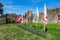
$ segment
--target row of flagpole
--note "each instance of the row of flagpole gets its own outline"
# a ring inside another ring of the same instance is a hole
[[[44,4],[44,10],[43,14],[44,16],[43,22],[44,26],[44,32],[46,27],[45,26],[47,23],[47,11],[46,4]],[[36,11],[35,16],[36,27],[37,27],[37,23],[39,19],[39,14],[38,7],[36,7]],[[20,19],[17,21],[23,22],[23,18],[21,17],[16,19]],[[28,23],[30,19],[30,12],[28,12]],[[32,13],[31,12],[31,14],[32,14]]]
[[[45,32],[47,21],[47,11],[46,4],[44,4],[44,10],[43,14],[44,18],[43,19],[44,30]],[[39,20],[39,14],[38,7],[36,7],[35,19],[36,25],[37,27],[38,18]]]

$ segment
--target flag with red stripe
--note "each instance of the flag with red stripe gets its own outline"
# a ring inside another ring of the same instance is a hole
[[[28,11],[28,22],[30,22],[30,11]]]
[[[16,22],[23,23],[23,17],[22,16],[18,16],[16,19]]]
[[[43,23],[46,24],[47,24],[47,13],[46,4],[44,4],[44,16]]]
[[[20,16],[17,16],[16,21],[16,22],[20,22],[18,20]]]

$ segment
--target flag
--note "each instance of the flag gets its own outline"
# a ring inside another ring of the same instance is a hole
[[[16,21],[16,22],[20,22],[18,20],[20,16],[17,16]]]
[[[39,18],[39,14],[38,7],[36,7],[36,9],[35,20],[37,22]]]
[[[27,17],[27,13],[26,12],[24,16],[25,16],[26,19]]]
[[[30,11],[28,11],[28,22],[30,22]]]
[[[46,24],[47,24],[47,13],[46,4],[44,4],[44,16],[43,23]]]
[[[18,16],[16,19],[16,23],[17,22],[23,23],[23,17],[22,16]]]
[[[20,17],[20,23],[23,23],[23,17]]]
[[[32,11],[30,11],[30,21],[32,24],[33,16]]]

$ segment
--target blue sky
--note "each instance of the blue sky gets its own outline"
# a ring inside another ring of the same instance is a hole
[[[28,11],[26,10],[32,10],[34,14],[36,11],[36,7],[38,7],[39,12],[42,12],[44,9],[44,3],[46,3],[47,8],[50,8],[48,9],[53,8],[60,7],[60,0],[0,0],[0,4],[1,3],[5,6],[3,7],[4,9],[4,14],[7,13],[11,13],[22,14],[22,15],[26,12]]]

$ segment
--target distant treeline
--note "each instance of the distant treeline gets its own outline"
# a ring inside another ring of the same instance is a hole
[[[15,23],[16,22],[16,18],[18,15],[13,13],[11,14],[2,14],[1,17],[1,22],[8,23]]]

